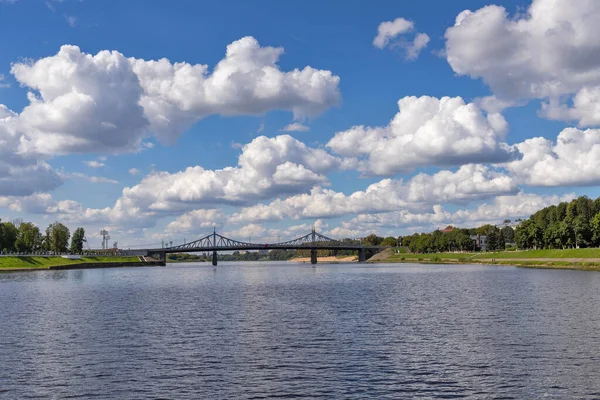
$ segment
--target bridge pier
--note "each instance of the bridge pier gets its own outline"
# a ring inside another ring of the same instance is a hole
[[[213,266],[217,266],[217,260],[218,262],[217,255],[217,251],[213,251],[212,256],[212,264]]]
[[[316,263],[317,265],[317,249],[313,249],[315,248],[311,249],[311,264],[315,265]]]
[[[358,251],[358,262],[365,262],[366,260],[366,250],[364,248],[360,248]]]

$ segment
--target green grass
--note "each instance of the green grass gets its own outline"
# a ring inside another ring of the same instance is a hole
[[[122,262],[139,262],[139,257],[83,257],[79,259],[68,259],[60,257],[28,256],[24,256],[14,257],[10,256],[4,257],[0,257],[0,270],[5,269],[47,269],[52,266],[59,266],[84,263]]]
[[[540,250],[515,251],[507,252],[501,252],[479,253],[474,257],[478,259],[499,258],[505,259],[516,258],[596,258],[600,258],[600,248],[583,248],[581,249],[572,249]]]
[[[382,262],[414,262],[437,263],[447,263],[452,262],[461,263],[479,263],[499,265],[512,265],[530,268],[573,269],[581,270],[600,271],[600,262],[588,261],[561,261],[561,259],[575,258],[584,259],[591,259],[600,258],[600,249],[592,248],[584,249],[546,250],[512,251],[481,253],[444,253],[422,254],[394,254]],[[533,259],[555,259],[551,261],[542,261]],[[517,260],[519,259],[532,259],[530,260]]]

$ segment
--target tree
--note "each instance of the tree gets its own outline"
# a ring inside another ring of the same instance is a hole
[[[593,218],[591,222],[592,239],[596,245],[600,243],[600,213],[599,211]]]
[[[67,246],[69,241],[70,233],[69,229],[64,225],[58,222],[49,225],[46,231],[46,245],[50,251],[56,252],[58,253],[67,252]]]
[[[83,244],[87,241],[85,237],[85,232],[84,228],[80,227],[78,227],[74,232],[71,241],[70,252],[73,253],[82,253],[83,251]]]
[[[2,231],[1,239],[2,237],[2,243],[0,243],[0,249],[10,252],[12,251],[16,251],[15,243],[18,235],[18,228],[11,222],[0,223],[0,228]]]
[[[516,228],[515,233],[515,241],[518,247],[522,249],[537,249],[540,245],[543,239],[542,232],[536,225],[536,223],[532,220],[525,220]]]
[[[398,241],[397,240],[396,238],[389,236],[391,237],[387,237],[381,241],[380,245],[383,246],[393,246],[393,247],[397,246]]]
[[[383,238],[378,236],[374,234],[370,234],[370,235],[364,238],[363,243],[366,246],[378,246],[383,240]]]
[[[42,236],[39,228],[29,221],[28,223],[20,223],[15,244],[17,251],[27,253],[39,250],[42,244]]]
[[[508,226],[504,226],[501,230],[504,238],[504,241],[507,243],[512,243],[514,240],[514,230],[512,227]]]

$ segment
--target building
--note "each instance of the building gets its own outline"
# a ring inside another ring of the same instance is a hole
[[[483,235],[473,235],[469,237],[473,240],[474,244],[474,248],[477,250],[483,251],[487,251],[487,236]]]

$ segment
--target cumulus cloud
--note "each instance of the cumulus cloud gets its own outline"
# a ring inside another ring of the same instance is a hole
[[[349,158],[348,165],[356,165],[358,169],[369,174],[386,175],[409,171],[419,166],[436,165],[448,166],[472,163],[493,163],[506,161],[519,155],[504,143],[508,125],[502,116],[496,113],[484,115],[481,109],[473,103],[466,104],[461,97],[444,97],[440,99],[424,96],[418,98],[413,96],[400,99],[398,105],[400,110],[387,127],[356,126],[346,131],[338,132],[326,145],[335,152]]]
[[[38,193],[33,195],[23,196],[0,196],[0,207],[4,207],[16,212],[23,213],[46,214],[55,214],[59,213],[66,214],[73,214],[78,212],[81,210],[81,206],[77,202],[70,200],[55,201],[49,193]]]
[[[11,72],[20,84],[30,89],[28,96],[30,102],[18,117],[20,129],[27,133],[27,147],[43,154],[54,155],[82,152],[97,152],[116,153],[133,151],[143,146],[142,139],[151,134],[165,143],[171,143],[193,123],[211,114],[228,116],[241,115],[259,115],[275,109],[291,111],[296,119],[315,116],[339,102],[339,78],[327,70],[318,70],[309,66],[285,72],[276,64],[283,52],[283,48],[263,47],[252,37],[245,37],[228,45],[225,57],[210,72],[208,65],[180,62],[172,63],[166,59],[151,61],[126,57],[117,51],[101,51],[95,55],[84,53],[76,46],[64,45],[56,55],[37,60],[12,64]]]
[[[43,58],[38,61],[12,64],[11,72],[20,84],[33,90],[27,95],[31,103],[23,109],[19,117],[21,127],[28,135],[31,147],[42,154],[55,155],[79,152],[104,152],[129,151],[137,148],[148,129],[149,123],[139,102],[143,91],[128,59],[117,51],[101,51],[95,56],[83,53],[75,46],[62,46],[59,52],[54,56]]]
[[[511,177],[482,165],[465,165],[455,172],[441,171],[433,175],[419,174],[406,183],[401,180],[385,179],[371,185],[364,191],[358,191],[349,195],[315,186],[310,192],[276,200],[268,204],[261,204],[244,208],[230,217],[229,221],[233,223],[276,221],[290,218],[294,219],[307,218],[326,218],[365,213],[378,213],[403,209],[417,210],[441,202],[461,203],[488,198],[495,196],[516,193],[518,189],[514,181]]]
[[[563,96],[583,91],[579,95],[582,100],[597,91],[600,84],[600,27],[597,22],[600,18],[600,8],[595,0],[533,0],[526,13],[511,18],[504,7],[493,5],[484,7],[474,12],[467,9],[458,15],[454,26],[446,31],[446,53],[448,62],[456,73],[482,79],[499,98],[512,99],[550,98],[554,101],[544,109],[545,115],[556,118],[580,120],[582,125],[597,123],[593,108],[575,105],[573,112],[556,112],[556,105]]]
[[[186,213],[178,217],[173,221],[167,225],[166,231],[173,234],[188,233],[196,233],[207,228],[211,228],[222,224],[225,218],[221,210],[215,209],[198,209]]]
[[[225,57],[219,62],[210,74],[207,65],[180,63],[172,63],[165,58],[158,61],[132,60],[133,69],[137,75],[144,90],[141,103],[152,124],[153,131],[164,141],[170,141],[194,122],[210,114],[231,115],[259,115],[274,109],[292,111],[296,119],[317,115],[339,102],[339,78],[327,70],[318,70],[311,67],[282,72],[276,62],[283,53],[283,48],[261,47],[255,38],[245,37],[228,45]]]
[[[288,132],[303,132],[310,131],[310,127],[307,126],[296,122],[297,123],[293,123],[286,125],[283,129],[282,127],[281,131]]]
[[[409,60],[415,60],[418,56],[421,50],[426,47],[430,40],[429,35],[422,33],[417,33],[412,41],[407,40],[398,36],[414,31],[414,23],[401,17],[391,21],[382,22],[378,27],[378,33],[373,41],[373,45],[381,50],[387,46],[400,47],[406,50],[406,58]]]
[[[574,128],[568,128],[560,132],[555,143],[543,137],[539,137],[528,139],[521,143],[514,145],[523,155],[522,159],[513,161],[505,165],[506,169],[521,183],[536,186],[579,186],[596,185],[600,183],[600,129],[589,129],[584,131]]]
[[[62,179],[54,169],[44,161],[39,159],[36,154],[28,151],[23,145],[24,137],[18,128],[18,115],[0,103],[0,196],[25,196],[53,189],[62,184]]]
[[[154,172],[147,176],[137,185],[125,188],[113,207],[102,209],[84,209],[81,215],[83,221],[88,220],[93,222],[102,221],[119,225],[124,223],[140,226],[152,226],[160,216],[177,215],[204,205],[243,204],[287,194],[302,192],[316,185],[329,183],[324,173],[339,167],[340,160],[321,149],[311,148],[288,135],[282,135],[272,138],[258,137],[244,147],[239,157],[237,166],[216,170],[207,170],[199,166],[190,167],[176,173]]]
[[[543,196],[520,192],[514,195],[496,197],[492,202],[482,204],[474,209],[460,210],[454,213],[447,211],[442,205],[434,205],[429,212],[417,213],[407,210],[378,214],[361,214],[349,221],[342,222],[339,228],[333,230],[337,236],[354,232],[382,232],[388,229],[415,228],[427,230],[451,224],[455,226],[470,227],[479,226],[486,223],[499,224],[505,219],[526,218],[540,209],[564,201],[568,201],[574,198],[576,194],[569,194],[562,196],[555,195]]]

